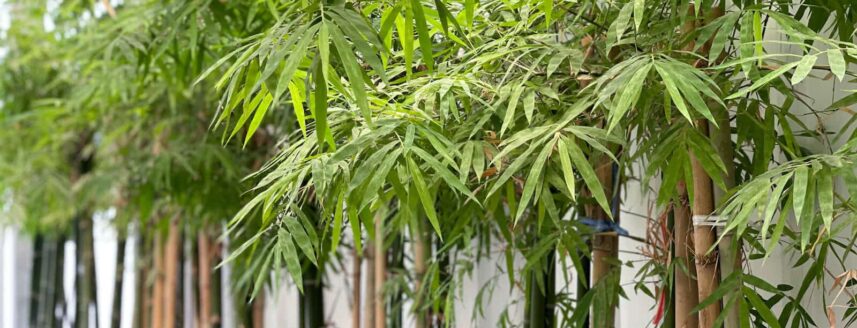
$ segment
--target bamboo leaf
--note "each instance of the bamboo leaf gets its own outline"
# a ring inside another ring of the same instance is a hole
[[[430,73],[434,68],[433,52],[431,38],[426,21],[426,18],[420,0],[410,0],[411,7],[410,8],[413,14],[416,24],[415,24],[420,45],[420,49],[423,56],[423,60]],[[409,25],[409,22],[405,23]]]
[[[755,82],[749,87],[742,89],[737,92],[729,96],[725,99],[733,99],[745,96],[747,93],[754,91],[767,84],[773,80],[779,77],[784,73],[788,71],[797,66],[801,62],[794,62],[784,65],[777,69],[767,74],[763,77],[759,79]]]
[[[518,220],[522,217],[524,212],[533,196],[536,189],[536,186],[541,184],[541,178],[544,168],[545,162],[556,144],[557,138],[555,138],[545,147],[544,147],[537,157],[528,175],[521,197],[513,225],[517,225]]]
[[[805,166],[799,166],[795,171],[792,195],[793,197],[794,215],[797,222],[801,221],[805,200],[807,196],[807,192],[809,176],[809,169]]]
[[[420,169],[410,156],[405,156],[413,182],[429,221],[437,234],[442,239],[441,229],[435,208],[434,195],[431,194],[427,185],[423,177]]]
[[[583,178],[584,182],[597,202],[608,215],[612,217],[612,212],[603,187],[591,165],[586,159],[581,149],[573,142],[567,143],[569,153],[576,168]]]
[[[813,66],[817,59],[817,55],[809,55],[803,57],[796,68],[794,73],[791,79],[791,84],[797,84],[804,80],[809,74],[812,70]]]
[[[575,180],[574,172],[572,167],[570,155],[566,144],[566,140],[563,136],[559,141],[558,146],[558,154],[560,158],[561,168],[563,172],[564,180],[571,196],[571,200],[575,202],[576,194],[577,194],[575,186],[576,181]]]
[[[311,240],[309,236],[302,225],[298,222],[298,218],[290,217],[285,217],[282,221],[286,226],[290,235],[297,245],[313,264],[318,265]]]
[[[368,99],[364,85],[363,74],[356,57],[347,43],[339,28],[331,26],[330,30],[333,41],[346,72],[355,98],[358,106],[364,119],[371,126],[373,126],[371,114],[371,110],[369,106]]]
[[[832,225],[834,206],[834,187],[833,176],[826,169],[821,172],[816,180],[817,186],[816,192],[818,193],[819,206],[824,225],[828,234],[830,234]]]
[[[302,271],[298,256],[297,251],[291,237],[290,236],[286,229],[281,227],[278,232],[277,246],[284,258],[287,269],[299,290],[303,293],[302,275]]]
[[[841,82],[844,77],[846,69],[846,63],[843,56],[841,51],[837,48],[833,48],[827,50],[828,61],[832,72]]]

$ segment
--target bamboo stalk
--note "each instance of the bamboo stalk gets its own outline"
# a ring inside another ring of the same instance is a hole
[[[675,327],[684,328],[697,328],[699,323],[698,315],[691,310],[698,304],[698,294],[697,283],[694,277],[696,273],[696,265],[690,265],[691,261],[690,251],[693,247],[691,220],[691,213],[688,202],[686,185],[683,180],[677,184],[678,194],[678,202],[673,205],[674,221],[674,234],[675,260],[679,266],[688,270],[676,269],[674,282],[675,292]]]
[[[612,270],[618,269],[614,262],[618,257],[618,236],[614,234],[597,234],[592,237],[592,284],[596,285],[610,274]],[[603,186],[605,194],[612,199],[613,191],[613,177],[612,166],[608,159],[605,157],[595,169],[599,182]],[[591,315],[590,319],[591,327],[604,328],[614,327],[616,305],[612,304],[606,309],[597,309],[593,308],[593,311],[598,311],[605,314],[602,316]],[[597,220],[611,220],[609,215],[599,206],[593,205],[588,207],[588,214],[590,218]],[[617,223],[619,219],[618,214],[613,218]],[[604,317],[604,322],[597,322],[600,317]]]
[[[386,309],[386,305],[383,288],[386,280],[387,262],[386,250],[384,244],[385,240],[384,229],[384,218],[380,213],[376,215],[375,222],[375,265],[375,283],[374,298],[375,328],[386,328],[386,320],[387,316]]]
[[[300,313],[300,326],[303,328],[320,328],[325,326],[324,319],[324,311],[323,288],[322,275],[320,270],[314,266],[310,265],[303,275],[308,278],[304,282],[304,292],[300,296],[299,301]]]
[[[39,310],[42,305],[43,286],[41,277],[43,276],[48,268],[43,263],[46,259],[47,251],[45,245],[45,237],[41,234],[36,234],[33,246],[33,256],[31,257],[32,269],[31,273],[30,302],[29,324],[32,326],[36,326],[39,320]]]
[[[155,277],[152,295],[150,299],[151,305],[151,327],[156,328],[163,328],[164,301],[165,277],[165,255],[164,246],[161,242],[161,237],[157,236],[155,240],[155,266],[154,273]]]
[[[710,226],[694,225],[694,248],[696,264],[699,300],[705,300],[719,287],[719,270],[718,265],[719,255],[717,250],[708,251],[716,246],[717,239],[715,227]],[[714,209],[712,182],[699,161],[691,151],[690,155],[694,185],[693,216],[707,216],[712,214]],[[699,323],[701,327],[713,327],[716,319],[721,313],[721,304],[718,300],[699,311]],[[698,131],[705,136],[708,136],[708,122],[703,120],[698,122]]]
[[[97,301],[95,298],[96,282],[95,278],[93,237],[92,224],[92,217],[88,212],[84,211],[77,219],[77,264],[78,268],[76,293],[77,291],[75,325],[78,327],[88,327],[97,320]],[[90,307],[95,307],[94,315],[90,317]]]
[[[717,127],[710,126],[711,130],[711,137],[713,144],[726,168],[726,171],[723,177],[724,184],[727,189],[735,187],[734,147],[731,137],[731,132],[729,112],[725,109],[713,112],[717,123]],[[734,240],[732,232],[721,237],[721,241],[719,245],[721,263],[720,267],[723,277],[728,277],[731,273],[741,270],[740,244],[740,240]],[[739,327],[739,306],[737,302],[727,309],[727,316],[724,323],[724,327],[729,328],[735,328]],[[723,192],[716,193],[720,190],[715,190],[715,199],[717,204],[721,205],[727,200]],[[727,294],[726,298],[730,298]]]
[[[211,275],[211,293],[210,298],[211,310],[210,325],[215,328],[221,327],[223,320],[222,316],[224,309],[223,300],[221,296],[221,286],[224,276],[221,268],[213,268],[219,263],[223,257],[223,244],[215,238],[216,233],[212,233],[209,237],[211,241],[210,258],[211,260],[209,268]],[[214,229],[220,229],[220,225],[216,225]]]
[[[212,326],[211,286],[212,268],[211,261],[212,257],[211,244],[207,230],[203,228],[198,233],[197,241],[198,243],[198,263],[199,305],[199,325],[203,328],[208,328]]]
[[[56,255],[54,258],[53,271],[51,278],[52,286],[49,305],[50,313],[47,315],[48,319],[48,323],[44,327],[54,327],[59,326],[66,309],[65,298],[63,293],[64,281],[65,247],[66,236],[63,232],[57,239],[56,244]],[[55,316],[54,311],[58,308],[62,309],[59,314]]]
[[[352,250],[352,259],[353,263],[352,282],[353,286],[352,301],[352,328],[359,328],[360,324],[361,290],[362,260],[361,255],[358,249],[355,246]],[[360,238],[360,236],[355,236],[355,238]]]
[[[126,238],[123,236],[119,236],[117,244],[117,260],[115,270],[114,291],[114,295],[111,314],[111,327],[119,327],[121,322],[122,288],[122,284],[124,276],[124,267]]]
[[[427,247],[427,238],[425,226],[423,221],[419,220],[413,226],[413,241],[415,280],[415,288],[417,295],[414,305],[415,310],[415,328],[427,328],[428,319],[425,313],[421,313],[420,309],[423,304],[422,290],[427,269],[427,260],[430,255],[428,252],[431,250]]]
[[[375,327],[376,318],[375,317],[375,270],[375,247],[372,245],[366,245],[366,251],[364,252],[367,272],[366,273],[365,299],[363,325],[364,328],[371,328]]]
[[[155,319],[162,321],[162,328],[171,328],[175,327],[176,319],[176,311],[178,304],[178,300],[177,296],[179,288],[179,282],[178,278],[179,272],[179,255],[181,238],[180,237],[180,228],[178,224],[178,219],[176,216],[170,223],[167,242],[165,247],[164,262],[164,283],[162,299],[163,307],[163,316]]]
[[[253,301],[251,307],[252,307],[251,311],[252,319],[251,323],[253,328],[264,328],[264,315],[265,295],[264,291],[260,291],[256,297]]]

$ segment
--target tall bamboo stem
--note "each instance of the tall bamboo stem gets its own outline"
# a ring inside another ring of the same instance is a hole
[[[386,320],[387,316],[386,309],[386,304],[384,294],[384,286],[386,281],[387,263],[386,249],[384,244],[385,240],[384,229],[384,217],[380,214],[375,217],[375,278],[375,289],[373,293],[375,299],[374,303],[375,323],[375,328],[386,328]]]
[[[198,260],[199,308],[199,323],[201,328],[208,328],[212,327],[212,301],[211,290],[212,284],[211,280],[212,276],[212,268],[211,261],[213,254],[211,247],[211,242],[207,230],[203,228],[198,233],[197,241],[198,243]]]
[[[615,263],[618,256],[618,236],[615,234],[597,234],[592,237],[592,284],[596,285],[608,276],[613,270],[618,268]],[[612,166],[608,158],[604,158],[595,168],[596,174],[601,185],[603,186],[605,194],[610,198],[614,194],[613,187],[613,175]],[[590,323],[592,327],[601,328],[607,328],[615,326],[615,304],[611,304],[607,309],[592,309],[605,314],[601,315],[590,315]],[[595,220],[611,220],[609,215],[600,206],[594,205],[588,208],[588,213],[589,217]],[[616,212],[616,216],[612,219],[618,222],[619,218]],[[599,322],[599,318],[603,318],[603,321]],[[612,203],[611,206],[617,206]]]
[[[354,247],[352,251],[353,270],[352,275],[353,292],[352,295],[352,328],[360,328],[361,310],[361,287],[362,265],[362,257],[357,247]],[[360,236],[355,236],[355,238],[360,238]]]
[[[421,311],[422,306],[425,298],[421,296],[427,270],[427,261],[430,255],[430,249],[427,245],[427,240],[431,237],[426,235],[427,230],[422,220],[417,220],[412,229],[414,258],[415,284],[415,289],[417,293],[416,301],[414,302],[415,314],[415,328],[427,328],[428,319],[424,312]]]
[[[677,184],[678,194],[678,202],[673,204],[674,222],[674,233],[675,259],[678,267],[675,271],[674,285],[675,289],[675,327],[682,328],[698,328],[698,315],[691,310],[698,304],[698,294],[697,283],[695,279],[696,271],[695,265],[691,265],[691,259],[690,252],[693,247],[691,220],[691,211],[689,207],[686,185],[683,180]]]
[[[114,290],[114,295],[111,314],[111,323],[112,327],[119,327],[121,322],[122,289],[122,285],[124,276],[124,267],[126,241],[125,234],[120,232],[120,236],[118,237],[117,248],[117,260],[115,269]]]
[[[713,111],[717,123],[717,127],[711,127],[711,137],[713,144],[726,168],[726,171],[723,177],[724,184],[727,189],[735,187],[734,147],[732,140],[729,112],[725,109],[721,110]],[[723,277],[728,277],[731,273],[741,270],[740,241],[735,241],[732,232],[721,237],[721,241],[719,245],[721,263],[720,267]],[[727,328],[735,328],[739,327],[739,306],[737,302],[730,307],[726,309],[727,315],[724,325]],[[721,204],[727,200],[721,191],[720,193],[715,193],[715,199],[717,204]]]
[[[93,235],[92,226],[92,215],[85,210],[77,219],[77,254],[78,266],[76,311],[77,315],[75,321],[77,327],[87,328],[97,320],[97,303],[95,298],[96,282],[95,276],[94,253]],[[90,307],[96,309],[91,317]]]
[[[365,258],[367,272],[365,280],[366,282],[365,295],[364,316],[363,328],[371,328],[375,327],[376,320],[375,315],[375,257],[375,246],[370,244],[371,245],[366,245]]]
[[[165,247],[164,262],[164,283],[162,299],[163,304],[163,316],[155,320],[161,320],[163,328],[171,328],[175,327],[176,319],[176,311],[178,303],[177,295],[179,287],[178,281],[179,269],[179,255],[181,239],[180,236],[181,231],[176,217],[170,223],[167,242]]]
[[[696,264],[699,300],[706,300],[719,286],[719,270],[718,265],[719,255],[716,249],[709,251],[716,246],[717,239],[715,227],[694,224],[694,247]],[[712,214],[714,209],[712,182],[699,161],[691,152],[690,156],[692,168],[694,185],[693,215],[704,217]],[[721,305],[718,300],[699,311],[699,323],[701,327],[713,327],[716,319],[721,313]],[[704,120],[697,122],[700,134],[708,136],[708,122]]]
[[[300,315],[300,324],[301,328],[321,328],[325,326],[324,319],[323,288],[321,271],[314,266],[310,265],[303,275],[308,278],[304,283],[304,293],[299,297]]]

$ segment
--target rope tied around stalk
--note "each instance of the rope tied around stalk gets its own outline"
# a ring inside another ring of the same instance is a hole
[[[722,227],[726,226],[727,222],[726,218],[715,215],[693,215],[692,217],[693,225],[697,227],[707,226],[714,227]]]

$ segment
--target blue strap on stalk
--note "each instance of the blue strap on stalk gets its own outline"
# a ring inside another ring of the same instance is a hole
[[[596,220],[592,218],[584,216],[579,216],[579,222],[593,229],[595,233],[614,232],[622,236],[629,236],[628,231],[620,226],[619,223],[614,220]],[[614,218],[618,216],[619,212],[619,193],[617,192],[612,195],[611,207],[611,211]],[[616,190],[616,186],[618,186],[618,164],[613,163],[612,169],[614,189],[613,187],[612,190]]]

